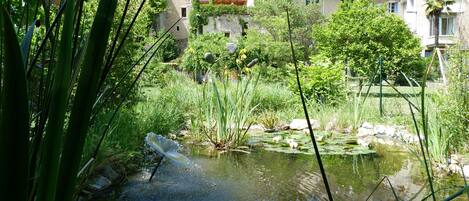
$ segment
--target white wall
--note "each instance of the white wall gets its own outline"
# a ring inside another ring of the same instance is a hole
[[[242,35],[242,28],[240,22],[240,18],[246,22],[248,22],[248,27],[251,27],[250,21],[248,16],[244,15],[221,15],[223,16],[213,17],[209,17],[208,20],[208,24],[203,26],[203,32],[206,33],[229,33],[230,35],[230,39],[234,40]]]

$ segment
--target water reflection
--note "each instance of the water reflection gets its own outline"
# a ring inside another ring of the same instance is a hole
[[[131,179],[123,188],[119,200],[198,200],[240,200],[244,201],[259,200],[326,200],[323,183],[313,155],[289,154],[257,150],[249,154],[234,152],[229,152],[221,154],[190,146],[186,151],[189,158],[197,165],[190,169],[177,167],[165,163],[158,171],[155,177],[155,181],[151,183],[146,183],[148,174],[144,172]],[[428,192],[424,187],[425,177],[421,176],[420,167],[409,155],[397,152],[386,151],[385,154],[358,156],[322,156],[335,200],[364,200],[383,176],[388,175],[399,197],[403,200],[409,200],[413,198],[420,200]],[[389,185],[385,183],[378,188],[371,200],[377,201],[395,200]]]

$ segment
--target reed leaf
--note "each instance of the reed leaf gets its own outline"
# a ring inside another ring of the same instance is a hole
[[[57,191],[57,200],[64,201],[71,201],[73,196],[77,175],[87,131],[89,126],[92,107],[96,99],[98,83],[105,54],[113,19],[117,4],[117,0],[102,0],[99,4],[96,16],[93,23],[86,48],[85,55],[75,98],[70,117],[70,122],[67,135],[65,141],[59,175],[61,179]]]
[[[302,102],[303,109],[308,126],[315,153],[318,164],[319,165],[323,181],[325,186],[329,201],[333,201],[333,197],[329,186],[325,170],[323,166],[321,158],[316,141],[314,135],[309,116],[307,109],[305,98],[303,94],[300,80],[298,66],[293,43],[292,40],[292,32],[291,27],[289,10],[287,8],[286,11],[287,15],[288,31],[289,41],[292,55],[292,59],[295,67],[295,71],[296,79],[298,87],[300,93],[300,97]]]
[[[73,55],[72,45],[73,39],[75,8],[75,0],[68,0],[64,12],[64,19],[60,43],[59,45],[60,49],[58,57],[58,64],[54,70],[53,68],[53,81],[51,91],[51,100],[49,110],[49,117],[43,142],[41,145],[41,163],[39,172],[39,176],[37,196],[37,201],[51,201],[55,200],[55,193],[57,186],[59,167],[60,154],[64,132],[64,123],[66,111],[68,103],[71,74],[71,67]]]
[[[22,55],[23,57],[24,66],[27,66],[29,57],[30,47],[33,35],[35,29],[36,19],[35,19],[30,26],[29,26],[25,36],[24,37],[21,44]]]
[[[29,128],[29,117],[27,89],[24,64],[20,47],[12,21],[6,7],[2,5],[0,8],[0,27],[4,44],[4,62],[2,76],[2,87],[0,117],[0,160],[2,161],[0,165],[0,194],[3,200],[8,200],[23,201],[27,200],[28,178],[28,162],[29,150],[28,146]]]

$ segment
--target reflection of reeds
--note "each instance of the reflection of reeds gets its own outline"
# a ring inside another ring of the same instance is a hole
[[[307,109],[305,98],[303,94],[299,77],[298,66],[292,39],[292,33],[290,19],[289,11],[290,10],[286,9],[287,16],[288,28],[289,40],[292,54],[292,58],[295,68],[296,79],[299,91],[300,96],[302,103],[303,109],[308,126],[309,132],[313,145],[317,161],[320,168],[321,173],[323,181],[325,185],[326,191],[328,195],[328,200],[332,201],[333,199],[326,175],[318,148],[313,131]]]

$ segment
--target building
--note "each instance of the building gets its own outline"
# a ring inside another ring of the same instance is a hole
[[[433,20],[425,13],[425,4],[426,0],[374,0],[379,5],[385,6],[389,13],[393,13],[401,17],[408,25],[410,30],[414,33],[421,39],[422,45],[427,52],[432,51],[434,44],[434,39]],[[469,0],[456,0],[455,4],[448,6],[451,8],[446,10],[440,18],[440,37],[439,41],[440,45],[452,45],[461,40],[467,46],[469,46]],[[180,18],[182,19],[171,32],[172,32],[183,48],[187,45],[187,41],[189,36],[189,14],[192,8],[191,0],[168,0],[168,7],[166,12],[160,15],[159,20],[160,27],[169,27]],[[246,28],[256,25],[249,23],[249,16],[245,15],[223,15],[216,17],[209,17],[207,25],[203,26],[203,33],[220,32],[224,33],[227,37],[234,38],[242,35]],[[294,2],[302,4],[315,3],[319,4],[323,13],[327,16],[330,15],[336,11],[341,0],[294,0]],[[250,7],[255,5],[255,0],[213,0],[214,4],[231,4]],[[208,3],[210,0],[198,0],[202,3]],[[247,23],[243,25],[240,20]]]
[[[158,29],[163,29],[171,27],[180,17],[181,19],[170,32],[174,35],[181,49],[184,49],[187,45],[190,32],[189,16],[192,9],[192,0],[168,0],[167,8],[165,12],[156,17],[157,22],[156,27]],[[233,38],[233,39],[242,35],[247,27],[251,26],[249,22],[247,15],[238,16],[240,15],[223,15],[216,17],[209,17],[207,25],[203,26],[203,33],[219,32],[224,33],[228,37]],[[249,7],[254,5],[254,0],[213,0],[213,3],[219,5],[227,5],[245,6]],[[202,4],[209,3],[209,0],[198,0]],[[244,20],[245,24],[239,22]]]

